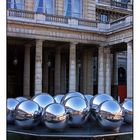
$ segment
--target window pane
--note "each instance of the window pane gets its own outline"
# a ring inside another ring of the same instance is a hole
[[[45,12],[49,14],[53,14],[53,6],[54,8],[53,3],[55,1],[51,0],[46,0],[45,5],[46,3],[45,8]]]
[[[15,0],[15,3],[14,8],[17,9],[24,9],[24,0]]]
[[[7,0],[7,8],[12,8],[11,5],[11,0]]]
[[[41,13],[43,12],[43,0],[36,0],[35,7],[35,11]]]
[[[72,6],[71,0],[65,0],[64,7],[64,16],[71,16],[71,4]]]
[[[81,13],[81,8],[82,4],[81,6],[81,0],[74,0],[73,11],[73,16],[76,17],[80,17]]]
[[[101,14],[100,21],[104,22],[105,23],[109,22],[108,21],[108,16],[104,14]]]

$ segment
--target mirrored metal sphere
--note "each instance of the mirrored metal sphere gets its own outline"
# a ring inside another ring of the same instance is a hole
[[[20,102],[27,100],[29,100],[25,97],[21,97],[23,96],[19,97],[16,97],[16,101],[17,100]]]
[[[129,99],[125,100],[122,104],[123,111],[124,117],[124,121],[127,123],[132,124],[133,122],[133,103],[131,99]]]
[[[65,105],[63,105],[59,103],[53,103],[51,104],[46,107],[45,106],[43,117],[43,121],[45,124],[47,128],[54,130],[63,130],[66,126],[67,125],[68,115],[66,114],[66,110],[64,106]]]
[[[96,110],[96,112],[97,120],[100,126],[105,129],[110,130],[116,129],[120,127],[122,123],[123,119],[123,114],[122,109],[118,102],[109,100],[107,101],[106,101],[99,105],[99,106]]]
[[[88,116],[89,120],[92,120],[90,118],[92,118],[91,113],[90,102],[93,97],[93,95],[87,94],[84,95],[87,101],[89,109],[89,117]]]
[[[99,105],[105,101],[110,100],[114,100],[113,97],[107,94],[98,94],[92,98],[90,103],[92,110],[96,110],[96,109]]]
[[[62,95],[58,95],[54,96],[54,98],[56,102],[57,103],[61,103],[61,101],[64,96],[65,95],[60,94]]]
[[[96,113],[95,112],[99,105],[105,101],[110,100],[114,100],[113,97],[107,94],[98,94],[92,98],[90,102],[91,116],[94,121],[96,118]]]
[[[89,115],[89,110],[88,106],[87,101],[80,97],[70,97],[72,98],[68,98],[64,103],[64,104],[66,108],[66,110],[69,115],[69,117],[68,124],[72,126],[80,126],[84,123],[85,123]]]
[[[20,102],[13,98],[8,98],[7,101],[7,122],[10,123],[14,123],[15,118],[14,113],[16,107],[19,103]]]
[[[84,95],[88,103],[89,108],[90,106],[90,101],[93,97],[93,95],[87,94],[85,95]]]
[[[42,106],[40,107],[44,108],[48,105],[55,102],[54,98],[50,95],[46,93],[41,93],[36,95],[31,99],[34,101],[40,105],[38,106]]]
[[[82,98],[85,99],[84,95],[79,92],[70,92],[68,93],[63,97],[61,102],[64,103],[68,98],[75,97],[77,96]]]
[[[38,125],[39,121],[40,122],[42,114],[42,108],[35,102],[31,100],[27,100],[25,101],[24,101],[20,103],[16,106],[15,113],[15,121],[18,126],[28,129],[32,128],[37,125]]]

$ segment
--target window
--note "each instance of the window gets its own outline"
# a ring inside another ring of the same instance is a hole
[[[72,16],[72,10],[71,6],[72,4],[71,0],[65,0],[64,11],[64,15],[67,16]]]
[[[20,10],[24,9],[24,0],[7,0],[7,8],[9,8],[20,9]]]
[[[64,16],[73,17],[77,17],[77,18],[81,17],[82,13],[82,0],[65,0],[64,5]]]
[[[100,21],[104,23],[108,23],[109,19],[108,21],[108,15],[104,14],[101,14],[100,17]]]
[[[54,14],[54,0],[36,0],[35,7],[35,11],[41,13]]]
[[[45,0],[45,13],[49,14],[53,14],[54,12],[54,1],[52,0]]]
[[[35,6],[35,10],[36,12],[41,13],[43,12],[43,0],[36,0]]]
[[[122,3],[128,3],[130,1],[128,0],[121,0]]]
[[[7,0],[7,8],[12,8],[13,7],[12,4],[11,0]]]

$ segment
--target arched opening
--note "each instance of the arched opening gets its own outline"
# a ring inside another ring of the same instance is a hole
[[[120,102],[123,102],[126,97],[127,97],[127,93],[126,80],[126,71],[123,67],[119,67],[118,70],[118,95]]]

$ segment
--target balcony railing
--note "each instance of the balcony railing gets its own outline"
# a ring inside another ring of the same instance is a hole
[[[132,4],[121,2],[120,2],[113,0],[98,0],[98,3],[96,4],[101,4],[105,5],[112,6],[125,9],[130,10],[132,10],[133,7]]]
[[[56,22],[58,26],[59,25],[63,25],[62,26],[64,25],[74,27],[74,26],[77,27],[77,26],[82,27],[86,27],[84,28],[90,27],[97,28],[97,22],[92,20],[81,19],[69,17],[60,16],[56,15],[52,15],[43,13],[36,13],[32,11],[33,12],[29,11],[22,10],[12,9],[8,9],[7,12],[7,16],[11,19],[17,18],[21,20],[29,20],[27,21],[31,20],[34,21],[32,20],[39,22],[54,24],[54,26]]]
[[[100,31],[107,32],[112,30],[117,29],[133,24],[132,17],[133,16],[125,17],[124,17],[120,19],[114,21],[108,24],[100,23],[96,21],[84,19],[73,18],[71,17],[66,17],[54,15],[50,15],[42,13],[37,13],[29,11],[20,10],[12,9],[8,9],[7,11],[7,15],[8,19],[12,20],[16,20],[34,23],[45,24],[64,27],[80,29],[85,30],[96,31]]]
[[[63,23],[68,24],[68,18],[62,16],[50,15],[46,14],[45,17],[46,15],[46,19],[44,20],[52,22]]]
[[[132,25],[133,24],[133,20],[132,16],[128,16],[121,18],[110,23],[110,29],[118,29],[125,26]]]
[[[31,11],[19,10],[13,9],[9,9],[8,12],[8,16],[12,17],[16,17],[30,19],[34,19],[35,15],[35,13]]]
[[[86,20],[83,20],[81,19],[79,20],[78,21],[78,25],[92,27],[97,27],[97,22],[93,21],[88,20],[90,21]]]

